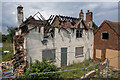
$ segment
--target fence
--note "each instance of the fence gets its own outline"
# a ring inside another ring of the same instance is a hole
[[[13,78],[26,77],[26,79],[29,79],[30,76],[38,75],[43,74],[60,73],[68,72],[75,71],[80,71],[84,72],[80,75],[83,76],[80,78],[86,78],[95,76],[97,78],[104,78],[102,77],[106,78],[110,78],[115,76],[119,74],[119,72],[117,71],[115,72],[114,70],[114,74],[111,74],[110,71],[110,65],[109,67],[110,60],[114,59],[118,57],[120,57],[120,56],[118,56],[108,59],[104,60],[106,61],[99,62],[93,65],[89,66],[85,68],[81,68],[75,69],[66,70],[51,72],[37,73],[32,73],[27,76],[25,75],[20,75],[9,77],[3,77],[3,79]]]

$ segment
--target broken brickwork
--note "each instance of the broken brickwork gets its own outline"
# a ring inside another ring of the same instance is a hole
[[[97,54],[101,54],[101,56],[100,56],[102,60],[105,60],[106,58],[106,49],[116,50],[120,50],[119,47],[120,38],[119,40],[120,35],[119,37],[120,34],[118,28],[119,30],[119,27],[120,23],[118,22],[113,22],[106,20],[105,20],[98,29],[95,33],[94,36],[94,59],[96,59],[96,53],[97,55],[96,50],[99,50],[101,52]],[[108,33],[109,34],[108,39],[102,39],[102,33]]]
[[[18,35],[14,36],[14,41],[15,53],[13,59],[13,63],[12,61],[14,70],[14,75],[21,75],[25,72],[27,64],[26,63],[25,57],[26,53],[25,55],[24,44],[24,37],[21,35]]]

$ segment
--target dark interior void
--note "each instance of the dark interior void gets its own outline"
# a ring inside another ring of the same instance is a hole
[[[102,33],[102,39],[108,40],[109,38],[109,33]]]

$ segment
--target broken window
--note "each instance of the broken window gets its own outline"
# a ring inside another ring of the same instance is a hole
[[[104,32],[103,34],[102,32],[102,39],[104,40],[108,40],[109,38],[109,33],[108,32]]]
[[[54,49],[45,49],[47,50],[43,50],[42,53],[42,58],[46,59],[47,60],[55,60],[55,54],[56,50]]]
[[[83,56],[83,47],[76,47],[75,50],[75,57]]]
[[[45,39],[41,41],[43,45],[47,45],[48,42],[49,41]]]
[[[82,30],[76,30],[76,38],[81,38],[82,36]]]

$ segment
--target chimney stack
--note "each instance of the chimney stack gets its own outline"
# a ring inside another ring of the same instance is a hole
[[[79,14],[79,18],[80,18],[84,20],[84,14],[82,9],[81,12]]]
[[[17,7],[17,14],[18,26],[19,27],[23,21],[23,7],[21,5]]]
[[[93,13],[88,10],[87,9],[86,18],[86,22],[90,22],[93,21]]]

